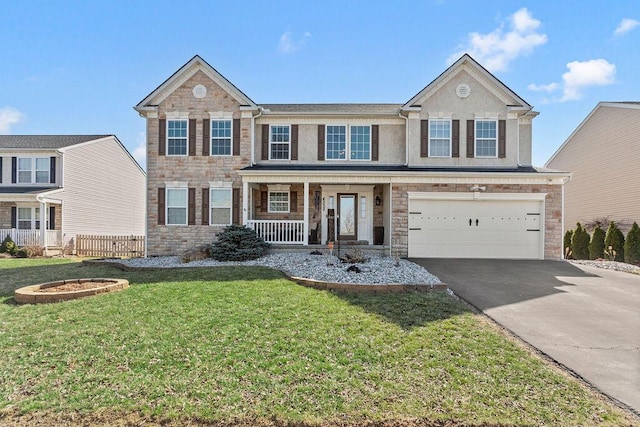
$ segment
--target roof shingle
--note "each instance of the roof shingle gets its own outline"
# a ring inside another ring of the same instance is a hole
[[[0,135],[0,149],[57,149],[74,145],[89,141],[107,137],[113,135]]]

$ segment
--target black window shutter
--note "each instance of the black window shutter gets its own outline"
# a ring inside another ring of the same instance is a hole
[[[428,120],[421,120],[420,125],[420,157],[428,157]]]
[[[233,155],[235,156],[239,156],[240,154],[240,138],[241,134],[240,119],[233,119],[233,124],[232,122],[233,128],[232,132],[233,134]]]
[[[325,160],[325,125],[318,125],[318,160]]]
[[[0,183],[2,183],[3,167],[4,158],[2,157],[0,157]]]
[[[498,158],[506,158],[506,120],[498,120]]]
[[[165,225],[165,188],[158,188],[158,193],[157,202],[158,208],[157,217],[158,225]]]
[[[159,125],[158,138],[158,155],[161,156],[165,156],[166,154],[166,146],[167,142],[166,137],[166,119],[159,119],[158,121]]]
[[[378,161],[379,159],[379,125],[372,125],[371,130],[371,160],[374,161]]]
[[[196,156],[196,119],[188,119],[188,156]]]
[[[474,156],[474,144],[475,140],[474,131],[474,120],[467,120],[467,133],[466,137],[467,141],[466,156],[468,158],[473,158]]]
[[[202,152],[203,156],[209,156],[210,154],[210,148],[211,144],[210,133],[211,126],[210,119],[204,119],[203,122],[203,139],[202,137],[203,150]]]
[[[262,127],[261,145],[262,149],[261,158],[263,160],[268,160],[269,158],[269,125],[267,124],[263,124]]]
[[[209,188],[203,188],[202,191],[202,225],[209,225]]]
[[[54,206],[50,206],[49,209],[49,229],[51,230],[55,230],[55,223],[56,217],[55,213],[56,211]]]
[[[11,228],[13,229],[17,228],[17,207],[13,206],[12,208],[11,206]]]
[[[459,120],[452,120],[452,157],[457,158],[459,157],[459,149],[460,129],[460,125]]]
[[[239,225],[240,223],[240,188],[233,188],[232,195],[232,220],[233,224]]]
[[[12,157],[12,183],[17,183],[17,157]]]
[[[291,160],[298,160],[298,125],[291,125]]]
[[[56,157],[51,157],[50,160],[50,183],[52,183],[52,184],[56,182]]]
[[[195,225],[196,221],[195,219],[196,215],[195,196],[195,188],[188,188],[188,225]]]
[[[266,191],[261,191],[261,200],[260,198],[261,205],[260,203],[261,211],[263,212],[267,212],[268,210],[268,192]]]
[[[290,193],[290,212],[296,212],[298,211],[297,206],[297,192],[293,191],[291,192]]]

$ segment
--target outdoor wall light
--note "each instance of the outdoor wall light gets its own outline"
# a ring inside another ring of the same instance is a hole
[[[376,206],[380,206],[382,201],[379,195],[378,194],[375,198],[375,202]]]

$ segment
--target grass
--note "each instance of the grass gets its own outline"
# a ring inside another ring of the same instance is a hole
[[[125,272],[108,267],[82,266],[71,260],[6,260],[0,260],[0,324],[0,414],[7,416],[60,413],[111,413],[118,417],[133,412],[152,419],[216,421],[233,420],[281,420],[285,423],[361,423],[367,421],[412,420],[436,422],[447,420],[463,424],[548,425],[631,425],[629,417],[572,379],[529,354],[459,302],[442,293],[414,293],[381,295],[332,293],[300,287],[273,270],[256,267],[228,267]],[[9,293],[17,287],[51,280],[83,277],[123,277],[133,285],[125,291],[56,304],[16,306]]]

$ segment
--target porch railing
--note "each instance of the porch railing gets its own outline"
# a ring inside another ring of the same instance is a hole
[[[8,234],[15,243],[18,246],[41,246],[41,230],[21,229],[13,229],[0,229],[0,241],[2,241]],[[62,246],[62,235],[60,230],[45,230],[47,239],[47,247],[58,247]]]
[[[304,244],[304,221],[300,220],[247,220],[247,226],[251,228],[268,243],[283,244]]]

